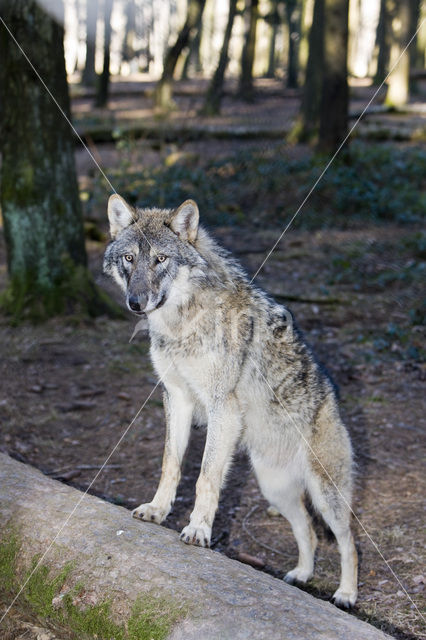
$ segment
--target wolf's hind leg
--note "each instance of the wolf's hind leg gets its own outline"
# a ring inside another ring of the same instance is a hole
[[[348,608],[355,604],[357,597],[357,572],[358,562],[356,549],[350,527],[350,491],[346,491],[342,488],[336,489],[330,480],[312,476],[310,480],[308,489],[314,506],[320,513],[334,534],[338,544],[341,558],[341,577],[339,587],[333,596],[335,604]]]
[[[132,514],[134,518],[160,523],[166,518],[172,508],[181,474],[181,463],[186,450],[189,439],[193,410],[193,404],[188,395],[177,386],[164,393],[164,405],[166,417],[166,439],[163,457],[162,474],[157,491],[151,503],[143,503],[133,510]]]
[[[312,576],[314,567],[314,557],[317,540],[311,521],[304,504],[303,499],[304,490],[302,484],[292,473],[292,469],[275,468],[262,461],[253,461],[254,469],[262,492],[265,497],[290,523],[298,545],[299,555],[297,566],[286,574],[285,581],[291,584],[295,582],[305,582]]]

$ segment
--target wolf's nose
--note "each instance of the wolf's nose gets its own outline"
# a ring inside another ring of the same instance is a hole
[[[136,296],[131,295],[133,296],[129,296],[128,303],[131,310],[136,312],[140,312],[141,310],[141,306],[139,302],[139,298]]]

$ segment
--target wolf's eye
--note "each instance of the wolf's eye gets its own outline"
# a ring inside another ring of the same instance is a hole
[[[125,254],[124,256],[124,260],[127,262],[132,263],[134,258],[133,259],[133,255],[129,254]]]
[[[164,263],[167,258],[168,257],[162,254],[158,254],[160,255],[157,255],[156,260],[159,263]]]

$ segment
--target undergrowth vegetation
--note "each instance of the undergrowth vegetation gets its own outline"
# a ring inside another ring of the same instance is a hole
[[[121,165],[110,173],[117,190],[133,204],[141,206],[173,207],[189,197],[195,198],[200,206],[204,220],[213,225],[246,223],[256,225],[283,225],[289,220],[320,177],[329,159],[313,155],[298,161],[291,158],[291,149],[284,145],[263,150],[239,151],[233,156],[205,161],[194,154],[175,154],[179,158],[171,163],[166,153],[161,164],[134,172],[128,154],[123,152],[123,145],[134,150],[138,148],[132,141],[119,140],[117,144],[122,156]],[[399,223],[415,223],[420,221],[426,209],[426,150],[420,146],[402,147],[395,144],[369,144],[355,140],[332,164],[313,191],[295,224],[299,228],[344,228],[367,222],[376,223],[392,221]],[[105,186],[99,178],[91,195],[96,199],[105,199]],[[144,145],[139,143],[140,154]]]

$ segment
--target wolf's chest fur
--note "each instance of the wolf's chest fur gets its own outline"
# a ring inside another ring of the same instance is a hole
[[[182,309],[165,310],[149,319],[152,360],[158,374],[167,384],[176,384],[186,390],[197,408],[197,417],[207,423],[207,416],[215,400],[214,395],[226,389],[235,394],[242,419],[241,441],[253,452],[264,448],[265,436],[263,425],[268,424],[268,447],[275,441],[279,450],[289,455],[300,445],[300,437],[294,437],[293,421],[296,420],[303,432],[312,421],[318,406],[324,399],[330,385],[319,369],[309,350],[305,346],[286,309],[270,300],[256,289],[246,284],[243,290],[240,282],[239,296],[225,287],[215,291],[213,297],[205,292],[193,298]],[[285,403],[289,415],[282,415],[281,403]],[[169,372],[170,361],[173,362],[173,372]],[[281,445],[285,437],[286,447]]]

